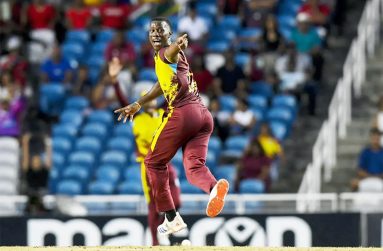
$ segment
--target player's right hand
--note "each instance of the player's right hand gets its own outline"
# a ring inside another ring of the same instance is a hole
[[[114,57],[113,58],[109,63],[108,66],[108,72],[111,78],[114,79],[115,79],[120,72],[123,67],[119,59],[120,58]]]
[[[123,123],[127,123],[126,122],[129,117],[130,121],[133,121],[133,116],[140,110],[141,106],[137,103],[136,102],[121,108],[114,111],[114,113],[119,113],[118,121],[122,121],[120,120],[123,119]]]

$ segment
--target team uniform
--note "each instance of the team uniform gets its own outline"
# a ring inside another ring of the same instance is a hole
[[[199,96],[196,82],[194,80],[184,53],[180,50],[178,63],[171,63],[165,58],[164,53],[166,48],[163,48],[156,53],[154,58],[155,62],[155,69],[157,77],[165,98],[168,104],[168,109],[161,124],[155,134],[148,153],[145,158],[145,162],[157,210],[160,212],[164,212],[175,209],[175,203],[172,198],[169,183],[169,171],[168,164],[181,146],[183,153],[183,159],[186,176],[189,182],[209,194],[212,189],[217,183],[217,181],[205,165],[209,138],[213,130],[213,119],[207,108],[203,105]]]

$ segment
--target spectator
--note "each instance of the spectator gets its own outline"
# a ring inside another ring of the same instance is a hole
[[[88,68],[84,65],[82,65],[78,67],[76,76],[73,87],[72,88],[73,91],[72,91],[74,95],[81,95],[86,96],[90,98],[90,94],[92,86],[92,83],[89,76],[89,72]]]
[[[9,89],[9,94],[5,97],[0,100],[0,136],[8,136],[17,137],[20,135],[21,117],[23,112],[25,108],[25,99],[21,96],[17,96],[14,90],[16,86],[10,86]]]
[[[113,57],[117,57],[123,65],[125,67],[132,67],[135,63],[137,56],[134,47],[130,42],[126,41],[123,31],[117,31],[113,39],[108,45],[105,52],[105,58],[107,61],[111,61]]]
[[[374,128],[370,130],[370,144],[360,152],[357,174],[357,177],[351,181],[351,185],[353,190],[357,190],[360,181],[370,177],[374,177],[383,178],[383,150],[380,143],[381,134],[378,129]]]
[[[331,13],[330,8],[326,4],[320,3],[319,4],[319,0],[308,0],[307,2],[303,4],[299,10],[299,13],[304,13],[308,15],[312,23],[319,26],[323,26],[327,24],[329,20],[329,17]]]
[[[381,132],[383,132],[383,97],[382,95],[379,99],[378,106],[378,111],[375,115],[373,119],[372,126],[372,128],[374,128],[380,131]],[[383,137],[381,137],[381,146],[383,146]]]
[[[264,71],[266,66],[265,65],[264,58],[263,58],[256,56],[251,56],[249,61],[246,65],[245,63],[244,72],[247,78],[247,80],[254,81],[258,81],[263,79],[264,77]]]
[[[7,41],[10,36],[14,35],[18,35],[23,36],[24,30],[22,26],[21,20],[23,5],[22,1],[13,1],[9,0],[7,1],[2,1],[1,4],[2,11],[0,13],[0,41]],[[6,48],[2,47],[6,45],[4,43],[0,43],[0,56]]]
[[[111,83],[110,78],[108,74],[104,74],[104,75],[94,89],[92,93],[92,98],[91,100],[93,105],[96,109],[115,108],[118,106],[118,102],[113,85],[113,83]]]
[[[72,77],[72,69],[68,60],[67,60],[63,57],[62,56],[60,47],[57,44],[54,48],[53,53],[51,59],[46,60],[41,66],[41,81],[45,83],[49,82],[58,82],[67,84],[71,83]]]
[[[66,14],[67,27],[70,29],[85,29],[89,27],[91,23],[92,19],[92,14],[90,8],[86,7],[83,0],[75,0],[69,8],[67,9]]]
[[[28,191],[32,191],[39,192],[46,190],[47,186],[48,177],[49,171],[49,167],[47,163],[43,163],[41,156],[37,155],[33,155],[30,160],[30,162],[26,163],[27,165],[27,169],[24,169],[27,183],[28,187]]]
[[[236,109],[229,120],[229,122],[231,126],[231,132],[232,134],[236,134],[251,133],[256,121],[256,119],[252,111],[248,108],[248,104],[246,100],[240,99],[237,101],[237,105]]]
[[[24,57],[22,56],[21,51],[21,41],[19,37],[11,37],[7,42],[7,50],[10,52],[0,60],[0,72],[8,71],[11,75],[14,80],[15,84],[21,87],[25,87],[26,82],[27,78],[28,64]]]
[[[316,81],[321,81],[322,71],[324,61],[323,57],[321,53],[321,45],[322,41],[317,32],[311,25],[308,15],[304,13],[300,13],[297,17],[298,25],[297,23],[298,28],[293,31],[292,36],[292,40],[296,45],[297,50],[302,53],[307,53],[311,55],[314,68],[314,72],[313,77]]]
[[[126,26],[127,22],[127,18],[128,18],[131,11],[131,7],[129,5],[125,4],[119,4],[117,0],[106,0],[99,8],[99,13],[101,21],[101,24],[102,28],[119,29],[124,29]]]
[[[217,97],[224,94],[231,94],[235,93],[239,96],[246,96],[246,89],[245,76],[243,70],[239,66],[235,64],[234,57],[234,51],[229,51],[225,53],[225,64],[218,69],[214,81],[214,92]]]
[[[24,25],[28,25],[32,30],[45,29],[53,29],[55,18],[56,13],[55,9],[52,5],[48,4],[43,0],[33,0],[33,1],[27,8],[27,12],[26,12],[23,20],[24,24]]]
[[[248,0],[250,1],[245,1],[245,5],[244,3],[241,13],[241,14],[243,18],[243,25],[246,27],[261,27],[264,22],[265,17],[269,14],[273,12],[275,8],[278,1],[279,0]]]
[[[256,140],[249,144],[244,154],[240,160],[237,166],[237,171],[235,185],[236,191],[238,191],[238,188],[241,181],[247,179],[257,179],[263,181],[264,185],[265,185],[266,191],[269,191],[271,183],[270,176],[270,170],[271,160],[266,156],[262,147],[258,140]]]
[[[196,6],[195,2],[191,2],[189,7],[189,11],[188,15],[183,17],[179,20],[178,27],[178,32],[181,33],[187,33],[191,44],[194,43],[203,43],[206,39],[207,34],[208,30],[208,27],[206,23],[201,17],[197,16]]]
[[[213,134],[217,136],[221,139],[222,142],[225,142],[230,133],[230,124],[229,126],[230,113],[225,111],[220,110],[220,105],[218,99],[215,98],[210,100],[209,109],[212,115],[214,122],[214,129]]]
[[[192,61],[193,77],[196,82],[197,83],[199,92],[205,94],[210,93],[211,95],[212,90],[213,78],[212,74],[207,70],[204,62],[204,58],[202,54],[194,56]]]
[[[223,15],[238,15],[240,10],[241,9],[243,4],[243,0],[220,0],[219,3],[220,14]]]

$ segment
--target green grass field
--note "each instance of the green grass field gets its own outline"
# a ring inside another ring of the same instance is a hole
[[[366,251],[383,250],[382,248],[337,248],[333,247],[311,248],[276,247],[258,248],[260,247],[215,247],[211,246],[207,247],[193,247],[175,246],[169,247],[165,246],[159,247],[113,247],[106,246],[94,247],[90,247],[77,246],[73,247],[0,247],[0,251],[65,251],[187,251],[191,250],[196,251],[255,251],[320,251],[324,250],[333,251]]]

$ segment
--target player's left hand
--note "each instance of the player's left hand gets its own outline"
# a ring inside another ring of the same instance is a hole
[[[180,48],[183,50],[187,48],[188,44],[187,34],[185,34],[180,37],[178,37],[176,41]]]

